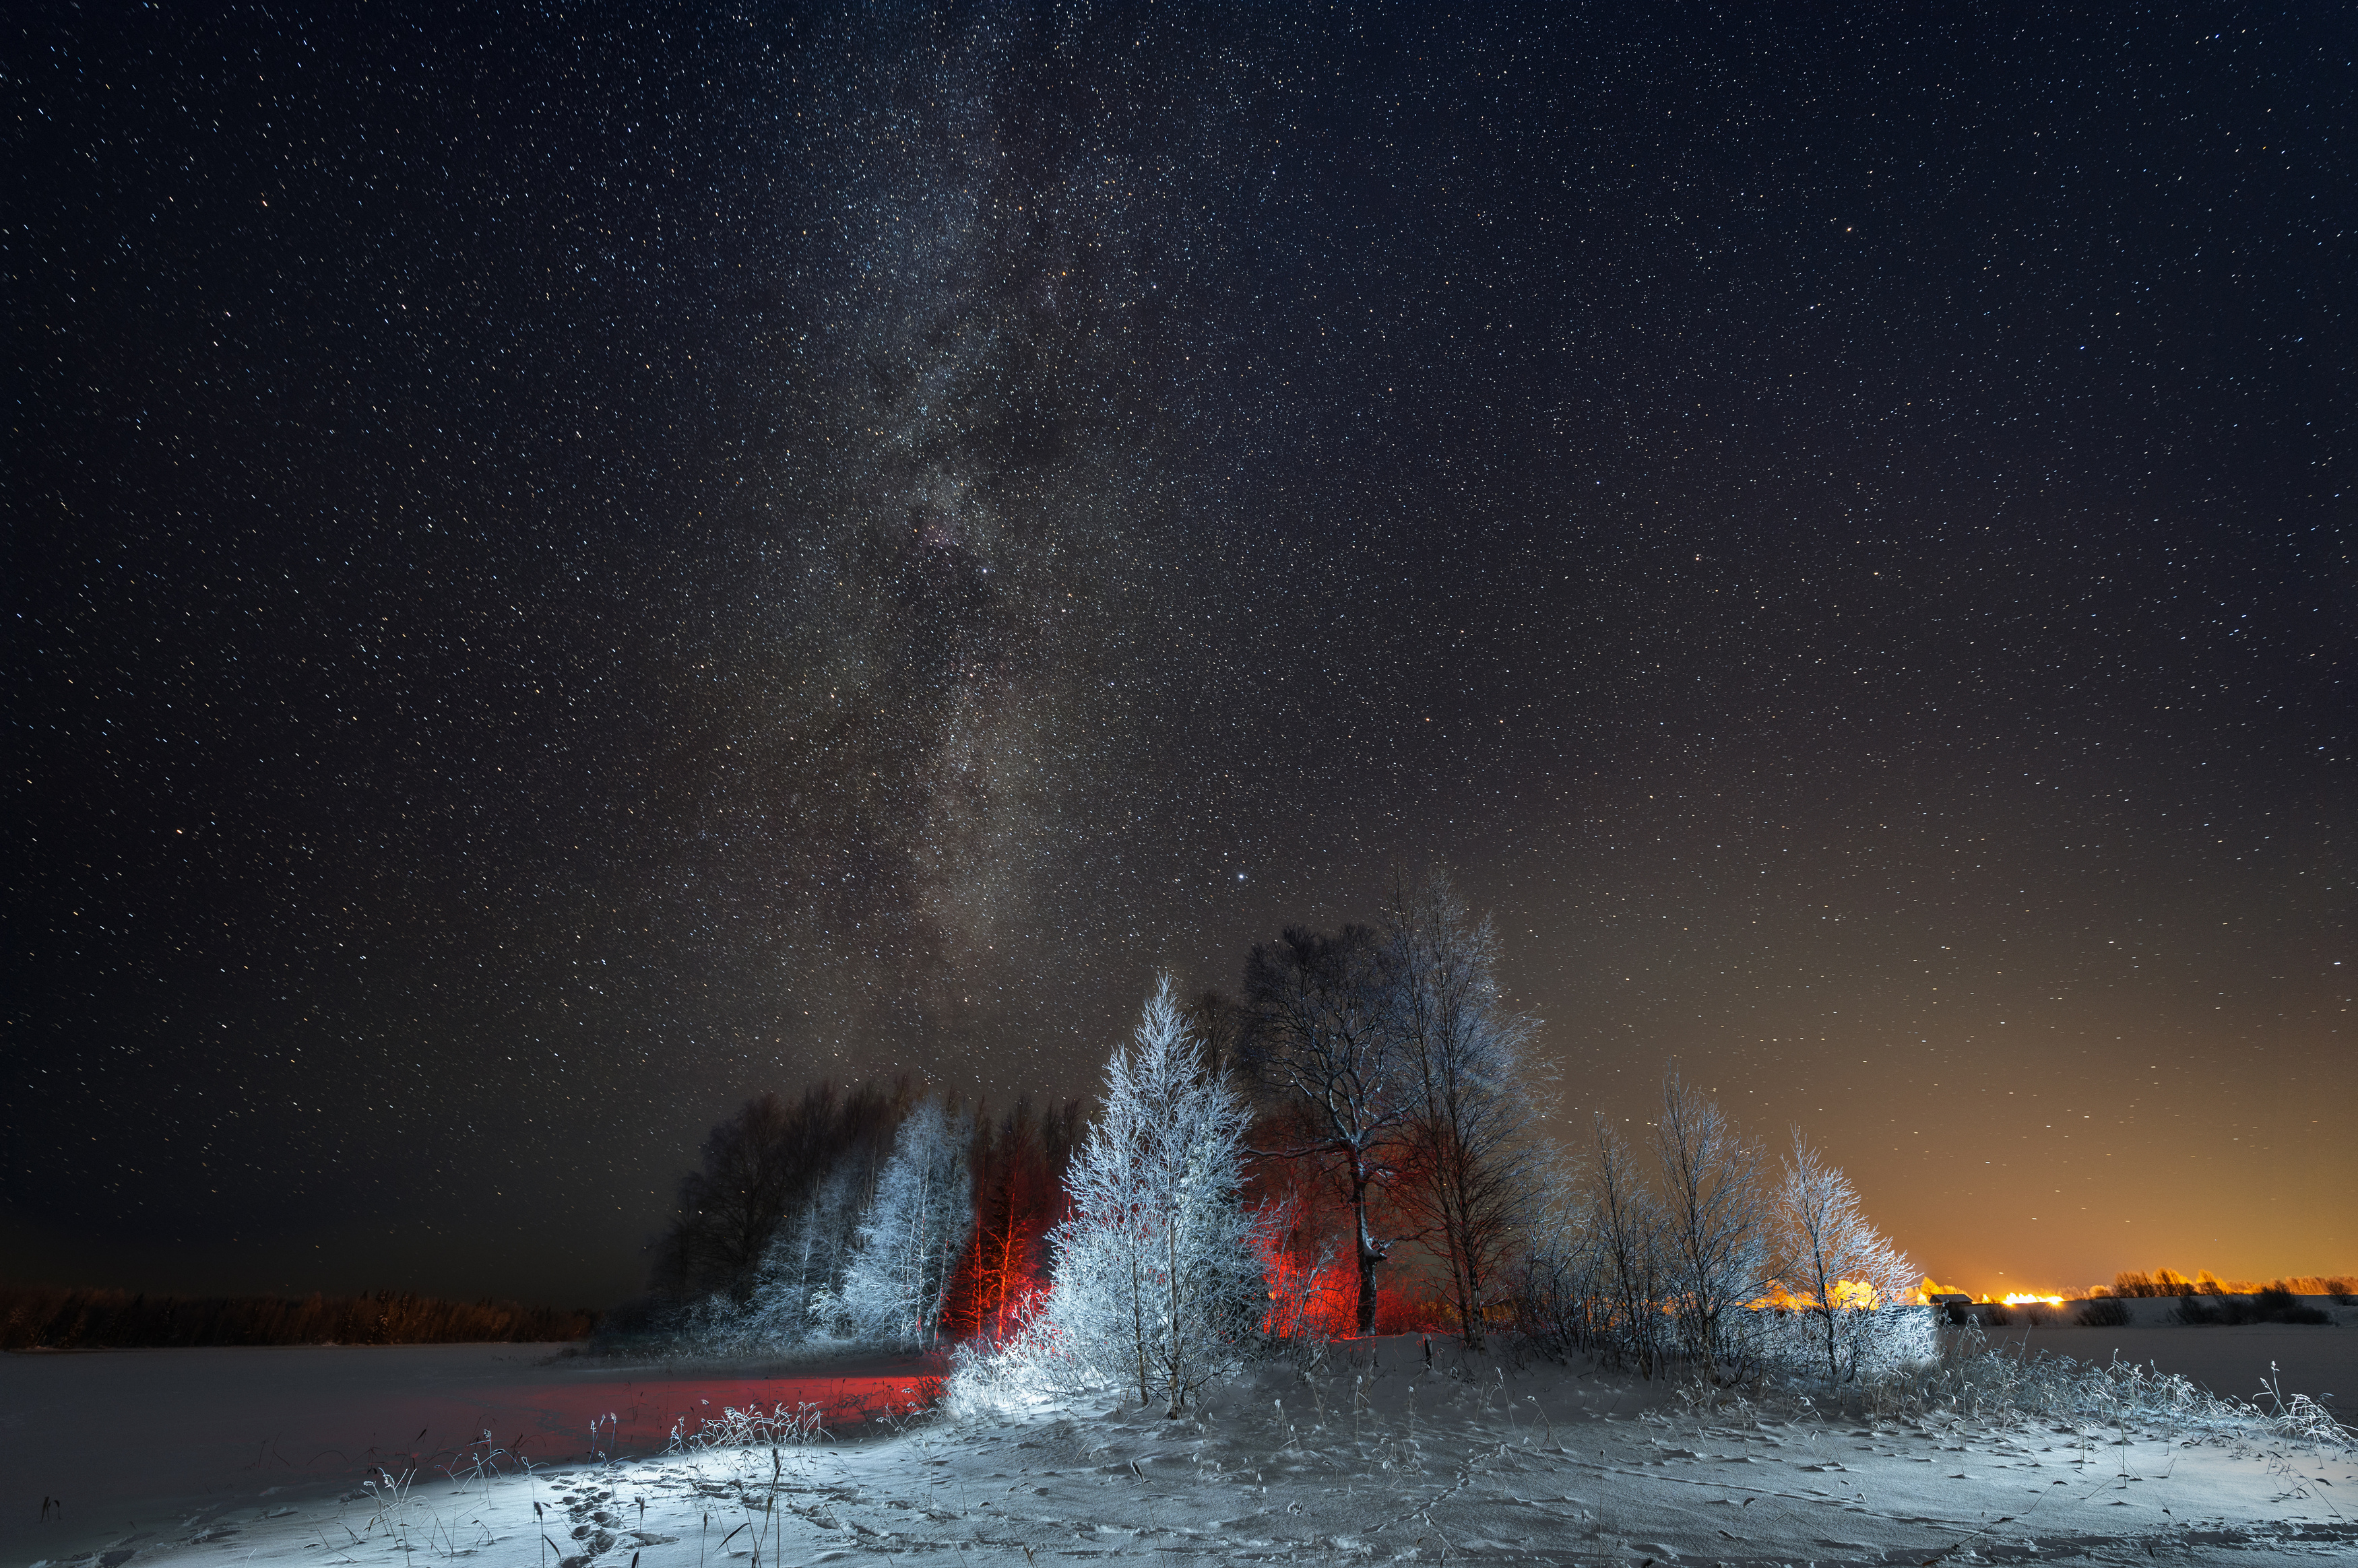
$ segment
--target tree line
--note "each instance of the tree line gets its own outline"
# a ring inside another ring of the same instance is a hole
[[[2151,1298],[2249,1295],[2270,1290],[2295,1295],[2331,1296],[2345,1305],[2358,1292],[2358,1276],[2298,1276],[2269,1281],[2222,1279],[2207,1270],[2199,1270],[2191,1279],[2167,1267],[2148,1273],[2128,1271],[2118,1271],[2112,1288],[2097,1287],[2087,1292],[2090,1297]]]
[[[1537,1025],[1500,988],[1498,935],[1438,873],[1394,883],[1375,923],[1327,932],[1293,928],[1249,948],[1239,989],[1182,1000],[1167,976],[1147,999],[1131,1039],[1111,1054],[1097,1114],[1021,1103],[995,1122],[906,1082],[757,1099],[713,1132],[657,1255],[656,1302],[644,1320],[720,1348],[847,1340],[918,1347],[967,1339],[977,1375],[1018,1381],[1112,1380],[1174,1411],[1274,1334],[1376,1332],[1395,1274],[1422,1292],[1424,1320],[1478,1349],[1492,1334],[1513,1332],[1545,1355],[1585,1354],[1652,1375],[1677,1362],[1738,1378],[1779,1365],[1843,1381],[1930,1347],[1930,1318],[1899,1309],[1916,1282],[1907,1258],[1867,1221],[1855,1186],[1797,1130],[1779,1161],[1673,1075],[1646,1152],[1600,1119],[1577,1152],[1543,1136],[1544,1089],[1531,1054]]]
[[[907,1076],[841,1090],[822,1082],[791,1098],[761,1094],[707,1135],[698,1168],[683,1178],[677,1214],[655,1246],[649,1296],[617,1312],[618,1332],[665,1334],[716,1349],[784,1347],[831,1339],[928,1348],[944,1339],[1004,1332],[1049,1275],[1048,1234],[1065,1208],[1064,1176],[1079,1133],[1083,1108],[1076,1103],[1036,1107],[1027,1096],[994,1118],[943,1095],[924,1095]]]

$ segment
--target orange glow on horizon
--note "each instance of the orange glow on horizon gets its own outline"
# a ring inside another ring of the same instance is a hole
[[[1837,1309],[1872,1310],[1880,1303],[1877,1293],[1868,1282],[1837,1280],[1832,1288],[1833,1306]],[[1746,1303],[1752,1310],[1772,1309],[1797,1311],[1815,1309],[1819,1304],[1813,1292],[1792,1292],[1780,1283],[1773,1283],[1767,1295]],[[1925,1287],[1906,1292],[1898,1304],[1923,1304],[1928,1299],[1927,1292],[1934,1288],[1928,1278]]]

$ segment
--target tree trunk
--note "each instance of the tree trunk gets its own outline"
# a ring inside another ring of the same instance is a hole
[[[1372,1336],[1378,1303],[1377,1269],[1384,1255],[1374,1246],[1368,1221],[1367,1178],[1355,1175],[1353,1197],[1356,1229],[1355,1248],[1357,1266],[1357,1336],[1363,1338]]]
[[[1166,1269],[1169,1284],[1169,1373],[1170,1384],[1167,1417],[1177,1419],[1184,1394],[1181,1333],[1181,1287],[1177,1247],[1178,1233],[1177,1217],[1174,1214],[1165,1223]]]
[[[1130,1238],[1131,1281],[1130,1293],[1133,1309],[1133,1323],[1141,1409],[1152,1402],[1148,1358],[1149,1347],[1142,1307],[1144,1282],[1137,1256],[1137,1237]]]

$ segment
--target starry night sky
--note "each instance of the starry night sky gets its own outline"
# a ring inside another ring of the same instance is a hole
[[[603,1303],[631,1292],[702,1129],[755,1089],[906,1068],[970,1094],[1085,1093],[1157,968],[1233,987],[1247,944],[1287,923],[1371,918],[1388,870],[1444,860],[1502,929],[1516,1000],[1539,1013],[1564,1123],[1643,1113],[1671,1060],[1765,1135],[1803,1119],[1928,1270],[1977,1288],[2083,1283],[2159,1264],[2238,1274],[2353,1269],[2353,21],[2343,10],[1818,7],[1237,7],[382,6],[44,10],[12,24],[10,719],[14,754],[0,1266],[10,1278],[184,1290],[410,1289]]]

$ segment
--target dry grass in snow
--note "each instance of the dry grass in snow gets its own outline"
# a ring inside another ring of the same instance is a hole
[[[923,1416],[865,1441],[830,1441],[784,1411],[755,1444],[499,1474],[498,1460],[258,1507],[211,1509],[71,1558],[104,1568],[250,1563],[417,1568],[470,1559],[492,1568],[735,1568],[871,1560],[1001,1567],[1099,1559],[1154,1563],[1454,1562],[1725,1563],[2210,1563],[2279,1553],[2339,1562],[2358,1558],[2358,1462],[2331,1425],[2308,1441],[2156,1386],[2104,1393],[2084,1377],[2080,1409],[2054,1370],[2039,1414],[2011,1413],[1964,1373],[1831,1401],[1763,1390],[1752,1400],[1506,1357],[1467,1357],[1409,1338],[1335,1346],[1312,1368],[1267,1365],[1179,1421],[1097,1401],[1011,1416]]]

